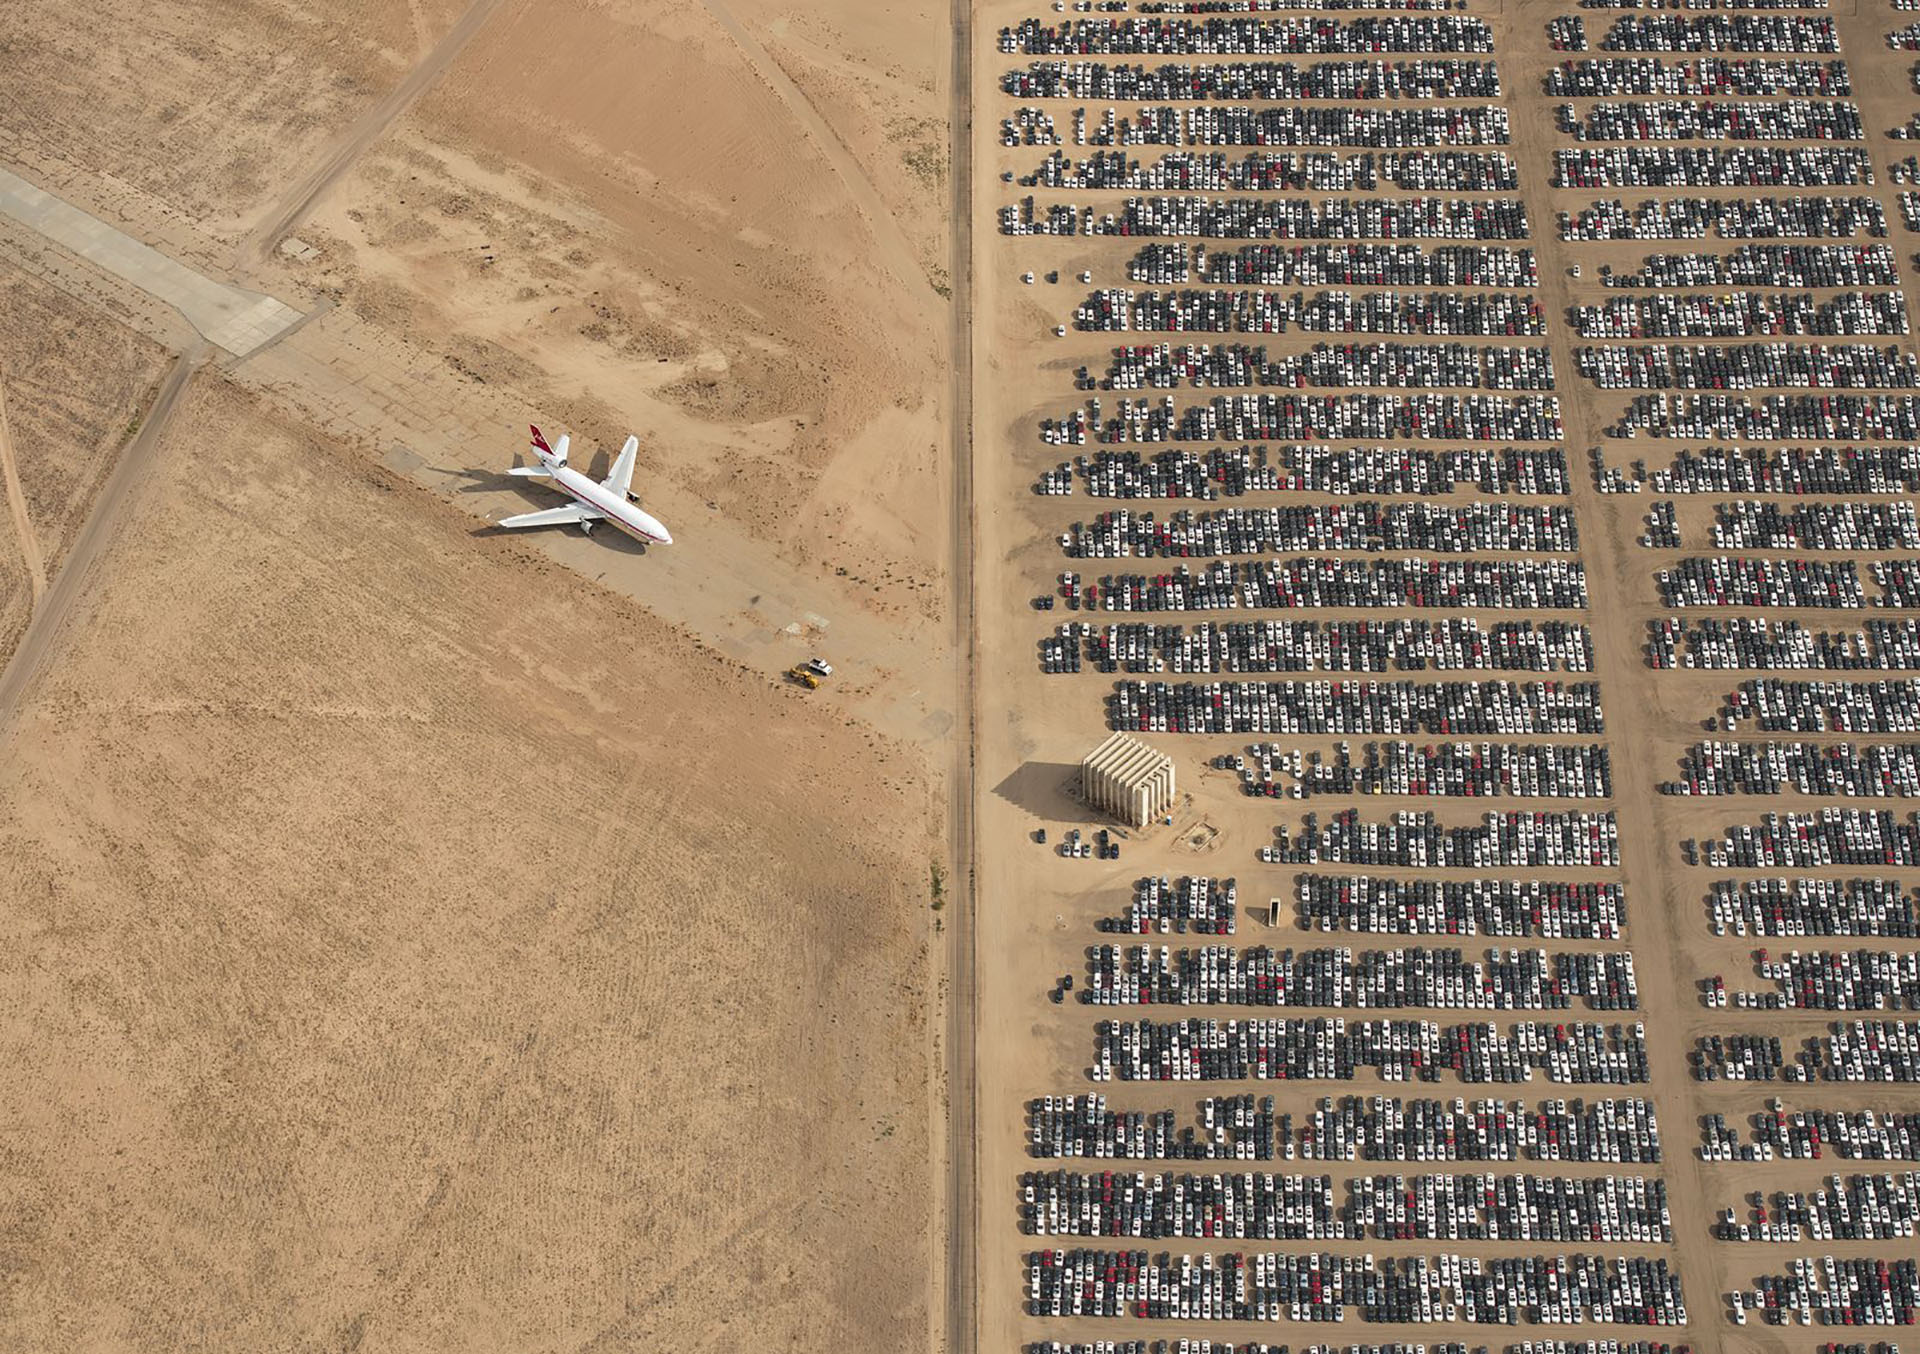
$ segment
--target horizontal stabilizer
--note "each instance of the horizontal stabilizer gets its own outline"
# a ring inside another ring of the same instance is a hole
[[[565,506],[522,514],[501,519],[496,525],[503,528],[513,529],[573,524],[587,524],[604,518],[605,514],[599,510],[582,504],[570,504]]]
[[[532,466],[517,466],[509,468],[508,473],[515,476],[543,478],[551,478],[551,472],[548,467],[540,465]]]

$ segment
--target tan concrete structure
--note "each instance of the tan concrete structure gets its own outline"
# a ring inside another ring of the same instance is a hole
[[[1082,770],[1083,794],[1091,806],[1134,827],[1142,827],[1169,808],[1176,792],[1173,759],[1124,734],[1115,733],[1084,759]]]

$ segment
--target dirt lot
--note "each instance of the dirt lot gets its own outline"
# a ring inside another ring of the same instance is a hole
[[[710,503],[805,567],[828,560],[898,596],[905,576],[937,565],[942,544],[919,530],[915,508],[938,490],[939,346],[944,152],[932,77],[938,54],[923,41],[925,13],[876,31],[826,12],[732,9],[711,6],[506,5],[417,109],[360,162],[302,232],[322,252],[286,278],[435,349],[478,380],[522,389],[531,404],[613,446],[630,427],[643,431],[642,475]]]
[[[203,377],[161,457],[167,484],[116,546],[89,601],[91,617],[22,714],[0,772],[0,877],[5,879],[7,1159],[5,1344],[26,1348],[242,1348],[369,1342],[367,1347],[738,1349],[748,1329],[768,1348],[912,1347],[924,1338],[926,1115],[927,785],[914,759],[737,668],[505,541],[479,541],[433,500]]]
[[[164,352],[132,331],[80,305],[66,295],[22,273],[0,267],[0,370],[5,373],[8,418],[19,461],[23,490],[40,549],[50,571],[54,570],[85,509],[148,398],[165,364]]]
[[[479,462],[503,462],[519,443],[517,424],[542,418],[599,447],[642,434],[641,490],[676,508],[710,512],[834,594],[835,610],[878,606],[890,616],[938,616],[945,536],[925,529],[923,508],[945,492],[942,433],[946,173],[943,8],[920,1],[872,13],[857,5],[489,3],[466,45],[448,57],[439,46],[470,8],[440,0],[307,11],[264,1],[233,5],[215,35],[166,5],[121,22],[106,4],[23,14],[0,53],[2,151],[32,178],[195,265],[332,315],[288,342],[321,364],[381,343],[406,347],[406,386],[334,424],[384,453],[396,437],[427,462],[445,465],[443,446],[391,413],[503,407],[514,417],[444,432]],[[295,261],[250,234],[300,200],[317,173],[323,188],[292,229],[317,252]],[[416,68],[433,72],[418,101],[375,128],[364,152],[339,151]],[[91,36],[109,25],[124,38],[97,60]]]
[[[13,15],[1,57],[7,78],[0,82],[0,122],[8,159],[50,157],[100,174],[103,197],[130,190],[152,211],[183,216],[230,245],[240,237],[285,181],[386,86],[397,81],[414,58],[421,23],[432,24],[437,3],[345,3],[317,9],[283,0],[233,0],[220,6],[216,23],[201,6],[163,2],[130,6],[109,0],[80,0]]]
[[[158,377],[166,356],[155,344],[35,278],[0,264],[0,382],[33,548],[46,575],[55,574],[71,540]],[[18,530],[10,522],[0,568],[0,653],[9,653],[28,617],[30,583]]]
[[[357,4],[326,11],[244,0],[219,10],[86,3],[13,15],[0,50],[0,162],[208,274],[273,293],[316,318],[267,351],[199,374],[0,743],[6,1080],[0,1346],[27,1348],[922,1349],[937,1255],[938,931],[929,896],[942,843],[952,679],[943,668],[945,221],[944,11],[835,5]],[[181,329],[70,261],[37,257],[7,288],[0,355],[32,521],[52,571]],[[576,535],[500,538],[474,520],[524,500],[498,477],[536,419],[601,457],[631,428],[645,449],[636,486],[679,543],[650,555]],[[812,697],[768,680],[831,620],[837,682]],[[27,621],[19,550],[0,551],[0,641]],[[278,254],[263,227],[288,213],[311,255]],[[422,100],[381,121],[386,96],[425,73]],[[484,20],[457,54],[443,44],[473,14]]]

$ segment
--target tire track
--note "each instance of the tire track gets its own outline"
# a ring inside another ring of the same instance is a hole
[[[393,88],[356,121],[315,168],[281,195],[260,225],[250,232],[239,248],[238,263],[243,265],[266,255],[348,171],[371,144],[381,136],[422,93],[432,86],[500,4],[502,0],[475,0],[437,45]]]
[[[29,576],[33,608],[37,609],[47,587],[43,556],[33,529],[19,473],[6,412],[4,384],[0,382],[0,473],[4,474],[6,496],[23,558]]]
[[[75,608],[93,565],[111,539],[118,521],[137,497],[135,489],[153,483],[146,471],[194,371],[205,355],[204,344],[197,342],[180,353],[160,385],[139,431],[124,449],[81,528],[57,576],[36,607],[28,627],[0,677],[0,744],[10,735],[21,696],[45,662]]]
[[[910,241],[860,164],[813,104],[766,49],[731,13],[721,0],[702,0],[704,8],[746,55],[750,68],[773,90],[813,140],[850,193],[889,266],[903,284],[921,283],[930,287],[932,281],[918,261]]]

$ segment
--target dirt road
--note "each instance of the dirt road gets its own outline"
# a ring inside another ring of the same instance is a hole
[[[138,433],[125,448],[100,493],[52,586],[39,598],[30,624],[0,678],[0,741],[6,740],[14,724],[12,717],[21,696],[48,653],[86,585],[88,575],[145,480],[143,473],[191,376],[206,351],[197,344],[180,353],[162,381]]]
[[[977,1346],[976,1234],[978,1218],[975,1041],[977,980],[975,795],[977,754],[973,395],[972,254],[972,0],[952,0],[949,143],[951,159],[951,328],[950,332],[951,592],[954,667],[957,683],[949,814],[954,906],[950,910],[950,972],[947,1082],[949,1099],[945,1348],[952,1354],[970,1354]]]
[[[25,566],[28,572],[33,599],[36,606],[46,590],[47,582],[42,554],[29,515],[25,494],[22,487],[6,414],[4,385],[0,385],[0,474],[4,475],[6,495]]]

